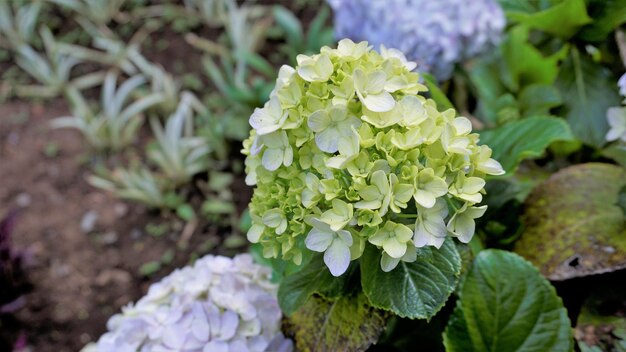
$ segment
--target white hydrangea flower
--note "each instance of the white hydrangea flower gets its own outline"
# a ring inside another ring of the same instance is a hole
[[[624,73],[620,78],[618,81],[619,92],[620,94],[621,95],[626,98],[626,73]]]
[[[124,307],[122,313],[112,316],[107,325],[109,331],[102,336],[97,343],[86,346],[82,352],[163,352],[167,351],[224,352],[289,352],[293,350],[292,341],[284,337],[280,330],[282,314],[276,299],[277,287],[269,282],[270,270],[254,263],[250,255],[242,254],[232,258],[208,255],[200,259],[192,266],[179,269],[151,286],[147,294],[137,302]]]
[[[606,117],[609,125],[609,130],[605,137],[606,141],[609,142],[617,141],[620,143],[626,143],[626,106],[620,106],[618,107],[612,107],[608,108]],[[626,98],[626,72],[620,78],[617,84],[619,88],[619,93]],[[626,99],[623,102],[626,103]]]
[[[405,53],[410,60],[417,61],[419,70],[433,73],[440,80],[447,79],[451,74],[455,63],[471,58],[481,53],[498,42],[506,23],[503,11],[496,0],[384,0],[327,0],[334,11],[336,37],[341,38],[349,38],[355,41],[365,40],[377,47],[383,44],[388,47],[393,47],[400,50],[391,52],[381,47],[381,52],[385,57],[394,56],[403,59],[398,53]],[[407,62],[407,69],[416,67]]]
[[[606,140],[610,142],[620,140],[626,144],[626,107],[612,107],[607,110],[607,118],[610,128],[606,135]]]

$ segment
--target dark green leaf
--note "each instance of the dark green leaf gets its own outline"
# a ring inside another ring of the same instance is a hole
[[[431,317],[441,309],[456,286],[461,271],[461,259],[452,239],[447,239],[439,250],[430,247],[423,249],[415,262],[411,263],[400,262],[396,268],[389,272],[383,272],[380,266],[381,252],[375,247],[368,245],[361,259],[361,282],[364,292],[373,306],[390,311],[402,317],[427,319]]]
[[[618,143],[614,143],[605,148],[602,152],[602,156],[615,160],[616,162],[626,168],[626,146],[621,145]]]
[[[530,14],[541,11],[546,9],[563,0],[497,0],[500,4],[505,12],[513,12],[526,13]]]
[[[579,34],[580,38],[586,41],[602,41],[606,40],[610,33],[623,23],[626,22],[626,0],[589,0],[588,8],[589,14],[594,20],[592,23],[584,27]]]
[[[573,340],[567,312],[555,290],[530,263],[513,253],[491,249],[481,251],[476,258],[463,284],[457,306],[444,333],[444,344],[448,352],[460,351],[464,352],[535,351],[567,352],[573,350]]]
[[[557,107],[562,104],[562,99],[558,90],[551,85],[543,84],[533,84],[522,88],[518,100],[523,116],[542,115],[548,115],[551,108]]]
[[[424,78],[424,82],[427,87],[432,98],[437,104],[439,110],[453,109],[454,107],[443,91],[439,87],[435,78],[431,75],[426,73],[422,73],[422,77]]]
[[[500,79],[500,73],[498,65],[502,58],[498,56],[493,58],[483,59],[475,62],[467,68],[470,81],[477,97],[477,104],[476,115],[489,126],[495,126],[497,123],[497,101],[499,97],[506,93],[506,89]]]
[[[367,299],[362,293],[357,296],[346,296],[334,301],[330,301],[316,295],[308,300],[306,304],[289,318],[286,323],[286,333],[294,337],[297,352],[332,352],[336,351],[349,352],[365,351],[369,346],[376,342],[385,325],[386,313],[369,305]]]
[[[532,13],[511,11],[507,11],[507,18],[512,22],[516,22],[524,24],[531,28],[536,29],[567,39],[576,33],[580,27],[593,21],[587,14],[585,0],[564,0],[559,3],[551,7],[541,11]]]
[[[618,204],[619,195],[626,182],[626,169],[610,164],[590,163],[569,167],[558,172],[534,189],[526,201],[524,214],[522,220],[525,225],[525,230],[521,237],[515,244],[514,250],[540,268],[541,272],[551,280],[562,280],[611,271],[626,267],[626,223],[623,211]]]
[[[620,99],[617,90],[615,80],[607,69],[593,62],[586,56],[581,55],[578,50],[573,49],[570,56],[564,63],[555,85],[560,91],[565,103],[566,117],[575,136],[587,144],[599,148],[606,144],[605,137],[608,130],[608,123],[606,117],[606,112],[609,107],[620,105]]]
[[[554,117],[544,116],[535,116],[516,121],[491,130],[480,131],[480,140],[482,144],[489,145],[493,150],[493,158],[499,161],[507,172],[513,171],[522,160],[530,158],[537,158],[543,155],[544,151],[552,142],[566,140],[570,140],[573,138],[567,123],[562,119]]]
[[[306,264],[294,273],[285,277],[281,283],[278,292],[278,299],[281,309],[286,315],[290,315],[304,305],[311,295],[316,294],[320,294],[327,298],[335,298],[343,293],[349,277],[349,272],[340,277],[334,277],[327,268],[321,255],[316,255],[310,262]]]

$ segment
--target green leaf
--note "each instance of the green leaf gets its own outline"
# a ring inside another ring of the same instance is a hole
[[[602,156],[612,159],[624,167],[626,167],[626,146],[621,145],[618,143],[614,143],[605,148],[602,152]]]
[[[176,208],[176,214],[182,219],[186,221],[190,221],[195,217],[195,213],[193,208],[190,204],[186,203],[183,203]]]
[[[536,116],[519,120],[494,129],[480,131],[480,140],[482,144],[489,145],[493,150],[493,158],[499,161],[507,172],[513,171],[522,160],[532,158],[537,158],[542,156],[546,148],[553,142],[557,141],[570,140],[573,138],[569,128],[566,122],[560,118],[545,116]]]
[[[599,148],[606,144],[605,137],[608,130],[608,123],[606,117],[606,112],[609,107],[620,105],[620,98],[615,84],[615,80],[607,69],[593,62],[586,56],[581,55],[577,49],[573,49],[570,55],[564,63],[555,84],[564,99],[565,107],[565,115],[575,136],[587,144]]]
[[[593,20],[587,15],[585,0],[564,0],[559,3],[551,7],[544,10],[532,13],[513,11],[507,11],[507,17],[510,22],[516,22],[524,24],[531,28],[540,30],[560,37],[566,39],[575,34],[581,26],[591,22]]]
[[[558,172],[534,189],[527,199],[525,205],[525,212],[522,218],[526,230],[515,244],[514,250],[540,268],[541,272],[551,280],[562,280],[626,268],[626,226],[624,212],[618,203],[620,195],[626,185],[626,170],[616,165],[597,163],[589,163],[569,167]]]
[[[160,261],[152,261],[145,263],[138,269],[138,273],[142,276],[150,276],[154,274],[160,270],[162,265]]]
[[[383,272],[380,266],[381,251],[368,244],[361,259],[361,282],[364,292],[373,306],[390,311],[401,317],[427,319],[431,317],[441,309],[456,286],[461,270],[461,258],[454,244],[452,239],[447,239],[439,250],[430,247],[419,250],[417,261],[410,263],[400,262],[396,268],[389,272]]]
[[[432,75],[425,73],[421,73],[422,77],[424,78],[424,82],[427,87],[432,98],[437,104],[439,110],[453,109],[454,107],[443,91],[439,87],[435,79]]]
[[[310,262],[303,266],[300,270],[285,277],[280,284],[278,292],[278,301],[282,310],[286,315],[290,315],[300,308],[313,294],[320,294],[327,298],[334,298],[340,295],[344,290],[347,284],[350,274],[345,274],[340,277],[334,277],[327,268],[324,263],[321,255],[316,255]]]
[[[302,26],[298,18],[290,11],[286,8],[277,4],[273,9],[273,14],[278,26],[284,31],[287,38],[287,42],[295,44],[303,42],[304,38]]]
[[[543,84],[532,84],[521,89],[518,99],[519,106],[522,111],[524,116],[541,115],[548,115],[551,108],[557,107],[562,104],[562,99],[558,90],[551,85]]]
[[[385,326],[386,316],[385,312],[374,308],[368,304],[367,299],[362,293],[357,296],[350,296],[342,297],[335,301],[330,301],[318,296],[313,297],[300,309],[290,317],[285,324],[287,335],[294,336],[296,350],[304,352],[339,351],[351,352],[364,351],[371,345],[377,341]]]
[[[581,31],[579,35],[580,38],[586,41],[602,41],[606,40],[610,33],[623,23],[626,22],[626,0],[589,0],[588,8],[589,14],[594,20],[591,24],[586,25]]]
[[[538,351],[565,352],[573,350],[573,339],[567,312],[551,284],[539,274],[536,268],[520,257],[512,253],[500,250],[489,249],[480,252],[476,258],[468,275],[464,281],[455,310],[444,333],[444,344],[448,352],[462,351],[466,352],[477,351],[483,352],[494,351]]]
[[[521,87],[535,83],[540,84],[551,85],[557,77],[559,72],[559,63],[565,56],[569,48],[567,45],[562,47],[559,51],[549,56],[544,56],[538,49],[528,42],[529,34],[529,28],[522,26],[518,26],[511,29],[508,35],[501,44],[502,58],[501,78],[503,83],[510,91],[515,92],[519,91]]]

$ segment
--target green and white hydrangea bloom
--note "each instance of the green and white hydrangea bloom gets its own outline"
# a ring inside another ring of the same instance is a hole
[[[122,313],[114,315],[107,324],[108,330],[98,341],[85,347],[82,352],[164,352],[168,351],[211,352],[239,351],[244,352],[289,352],[293,350],[293,342],[284,337],[280,330],[282,314],[276,299],[277,287],[270,282],[270,269],[254,263],[250,255],[242,254],[232,258],[208,255],[196,261],[194,265],[179,269],[151,286],[147,294],[134,304],[130,304],[122,309]]]
[[[338,276],[346,271],[351,261],[360,257],[366,246],[374,246],[381,251],[381,267],[386,271],[393,270],[400,261],[411,262],[416,260],[418,247],[429,246],[440,247],[447,236],[453,236],[464,242],[470,241],[474,231],[474,220],[483,214],[485,207],[474,206],[481,201],[486,174],[499,175],[505,173],[499,163],[491,158],[491,148],[480,144],[468,118],[456,116],[455,110],[439,111],[434,101],[425,97],[426,87],[419,83],[419,74],[411,71],[416,67],[398,50],[381,48],[381,53],[375,52],[366,42],[356,43],[343,39],[336,50],[325,46],[318,55],[309,56],[299,55],[297,68],[282,66],[274,91],[265,107],[256,110],[249,120],[253,130],[245,143],[247,183],[256,186],[250,208],[253,225],[248,234],[249,241],[262,244],[265,256],[301,263],[306,255],[315,252],[324,253],[324,260],[333,275]]]

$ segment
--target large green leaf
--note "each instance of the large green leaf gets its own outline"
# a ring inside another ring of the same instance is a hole
[[[602,41],[606,40],[608,35],[617,27],[626,21],[626,0],[589,0],[588,8],[589,14],[594,20],[591,24],[586,25],[580,32],[580,38],[587,41]]]
[[[345,296],[334,301],[330,301],[318,296],[314,296],[301,308],[286,321],[286,334],[294,337],[297,351],[307,352],[364,351],[373,343],[377,341],[378,337],[385,327],[386,317],[385,312],[372,307],[368,303],[367,298],[362,294],[355,296]]]
[[[620,105],[620,98],[617,91],[616,81],[607,69],[593,62],[587,56],[583,55],[577,50],[573,49],[569,57],[564,63],[556,82],[556,86],[560,91],[565,103],[566,113],[565,115],[575,136],[587,144],[600,148],[606,143],[605,136],[608,130],[608,123],[606,117],[606,112],[609,107]]]
[[[444,334],[444,343],[447,352],[532,351],[568,352],[572,350],[573,340],[567,312],[552,286],[532,265],[513,253],[497,250],[484,250],[479,253],[474,262],[460,292],[460,298]]]
[[[567,123],[562,119],[554,117],[544,116],[536,116],[522,119],[491,130],[480,131],[480,140],[482,144],[489,145],[493,150],[493,158],[499,161],[507,172],[514,170],[520,161],[530,158],[537,158],[543,155],[546,148],[552,143],[556,141],[570,140],[573,138]]]
[[[364,292],[373,306],[390,311],[402,317],[425,319],[432,317],[445,303],[457,284],[461,268],[461,258],[452,239],[447,239],[439,250],[430,247],[421,249],[416,261],[411,263],[400,262],[396,268],[389,272],[383,272],[380,266],[380,250],[368,245],[361,259],[361,282]]]
[[[323,261],[322,256],[318,255],[305,265],[298,271],[284,278],[280,284],[278,292],[278,299],[280,307],[285,314],[290,315],[303,305],[308,300],[310,296],[316,293],[324,296],[327,298],[333,298],[338,296],[344,291],[351,273],[351,271],[339,277],[334,277],[327,268]]]
[[[566,168],[553,175],[547,180],[534,189],[527,199],[525,205],[525,212],[522,218],[526,230],[515,244],[514,250],[537,266],[545,276],[552,280],[561,280],[611,271],[626,267],[626,225],[624,211],[619,204],[620,194],[624,194],[626,183],[626,169],[615,165],[596,163],[589,163]]]
[[[516,93],[522,86],[532,84],[552,84],[558,75],[559,69],[559,63],[564,57],[569,47],[564,46],[561,50],[549,56],[544,56],[541,51],[528,42],[530,32],[528,27],[518,26],[511,29],[506,37],[503,41],[500,49],[504,60],[500,63],[504,66],[500,72],[502,81],[509,90]]]
[[[524,11],[507,11],[507,17],[510,22],[516,22],[524,24],[531,28],[536,29],[567,39],[576,33],[580,27],[593,21],[587,14],[585,0],[564,0],[557,4],[544,10],[532,13]]]

